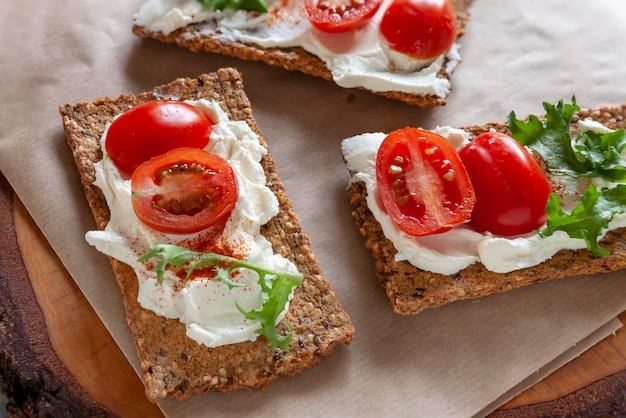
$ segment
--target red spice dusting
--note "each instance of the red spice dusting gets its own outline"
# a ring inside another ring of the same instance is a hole
[[[144,245],[141,245],[139,238],[135,238],[130,244],[131,249],[134,253],[139,255],[143,255],[147,250]]]
[[[239,259],[245,259],[248,250],[243,241],[227,243],[222,237],[227,220],[223,220],[198,234],[195,238],[181,241],[177,243],[177,245],[199,252],[212,252],[228,256]]]
[[[195,279],[196,278],[201,278],[212,279],[216,276],[215,269],[216,268],[205,268],[201,269],[195,269],[192,273],[189,278],[190,281]],[[177,275],[183,279],[186,277],[187,272],[183,270],[182,274]],[[221,264],[219,267],[223,267]]]
[[[241,260],[245,260],[250,248],[246,244],[243,238],[236,242],[226,242],[221,238],[228,219],[225,219],[212,226],[202,231],[193,238],[178,241],[168,242],[197,252],[205,253],[211,252],[227,256]],[[183,289],[187,280],[192,280],[200,278],[205,279],[213,279],[216,275],[215,268],[228,268],[228,262],[223,262],[219,265],[208,268],[195,268],[189,277],[187,277],[188,269],[184,266],[175,270],[175,275],[179,278],[178,282],[173,284],[173,290],[177,292]],[[135,239],[131,244],[131,248],[139,257],[149,250],[145,248],[141,244],[139,239]],[[154,271],[156,265],[153,263],[147,263],[143,266],[149,271]],[[231,273],[231,279],[234,280],[240,273],[236,270]]]
[[[192,273],[187,280],[191,281],[197,278],[212,280],[216,275],[216,269],[220,268],[225,269],[230,267],[229,263],[224,261],[212,267],[199,269],[194,269]],[[177,272],[177,276],[183,281],[187,278],[187,270],[182,270]],[[231,280],[236,281],[236,277],[241,273],[237,270],[231,271]]]
[[[183,240],[175,244],[198,252],[215,252],[214,249],[221,237],[228,219],[223,219],[210,227],[200,232],[195,238]]]
[[[561,200],[564,196],[566,188],[564,184],[560,181],[552,177],[549,177],[549,182],[552,190]]]
[[[290,4],[291,0],[280,0],[280,1],[271,6],[268,11],[268,17],[265,23],[270,28],[275,25],[282,21],[289,20],[293,21],[294,24],[298,24],[300,21],[300,15],[291,11]]]
[[[184,278],[186,277],[183,273],[181,280],[182,281],[177,282],[172,284],[172,288],[174,291],[175,292],[179,292],[185,287],[184,284]],[[179,275],[178,275],[179,277],[181,276]]]

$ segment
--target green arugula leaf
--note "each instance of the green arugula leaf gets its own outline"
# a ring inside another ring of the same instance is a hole
[[[292,335],[291,326],[285,321],[281,322],[287,327],[287,334],[280,335],[275,324],[285,307],[293,288],[301,284],[304,276],[300,273],[275,272],[248,262],[231,257],[214,253],[200,253],[177,246],[161,244],[153,247],[137,260],[141,262],[146,261],[154,257],[161,257],[155,267],[158,283],[162,285],[165,268],[186,270],[187,281],[195,269],[213,269],[215,273],[215,279],[223,281],[230,288],[248,285],[234,282],[230,279],[234,270],[242,268],[254,271],[258,274],[261,290],[262,308],[258,311],[254,310],[246,311],[237,305],[237,309],[249,320],[259,320],[261,327],[257,333],[266,337],[271,342],[272,348],[279,347],[289,353],[289,345]]]
[[[571,104],[564,104],[562,100],[555,106],[544,101],[543,106],[546,111],[545,121],[540,120],[537,116],[531,115],[526,123],[516,118],[515,112],[511,112],[508,117],[508,124],[512,135],[517,141],[526,146],[539,155],[547,166],[549,172],[558,175],[569,175],[575,177],[582,171],[586,171],[583,165],[578,159],[571,144],[570,125],[573,113],[579,110],[574,97]]]
[[[286,285],[276,285],[275,277],[264,275],[260,277],[259,283],[262,289],[261,295],[263,302],[261,311],[244,311],[241,307],[237,306],[240,312],[249,320],[259,320],[263,328],[256,332],[269,338],[272,343],[272,347],[277,346],[282,347],[287,353],[289,350],[289,343],[291,340],[292,331],[289,323],[285,321],[282,322],[287,327],[287,332],[284,336],[279,334],[276,329],[275,323],[278,316],[283,310],[291,292],[292,286]]]
[[[527,123],[516,118],[515,112],[511,112],[508,117],[508,125],[514,138],[540,156],[544,162],[549,172],[555,175],[567,175],[573,177],[602,177],[609,180],[619,182],[626,181],[626,161],[622,153],[626,146],[626,134],[623,129],[614,132],[599,134],[592,131],[588,131],[581,134],[573,142],[570,133],[570,126],[573,113],[580,110],[573,96],[571,104],[565,104],[561,100],[556,106],[548,103],[543,104],[546,113],[544,122],[534,115],[529,116]]]
[[[590,131],[579,134],[573,142],[571,135],[571,122],[573,114],[580,109],[572,96],[572,104],[564,104],[562,100],[556,105],[542,103],[546,113],[542,120],[536,116],[530,116],[526,122],[517,119],[514,111],[508,115],[508,125],[513,137],[541,158],[548,172],[553,175],[566,175],[574,178],[587,177],[599,177],[614,182],[620,183],[626,182],[626,162],[624,154],[626,147],[626,134],[623,129],[613,132],[600,134]],[[584,239],[588,248],[597,256],[608,254],[608,250],[600,247],[597,241],[616,213],[624,213],[626,202],[626,186],[621,184],[617,187],[596,189],[595,185],[591,184],[582,197],[580,204],[569,214],[562,210],[558,197],[554,194],[550,196],[546,209],[548,215],[547,226],[539,233],[543,236],[548,236],[558,229],[567,232],[570,237]]]
[[[603,134],[594,133],[590,131],[578,136],[574,146],[578,159],[582,161],[587,170],[585,176],[595,176],[602,177],[611,181],[620,182],[626,181],[626,162],[622,153],[626,146],[626,132],[622,129],[617,131]]]
[[[213,10],[222,10],[226,9],[241,10],[252,11],[262,13],[267,13],[268,9],[265,0],[198,0],[205,6],[209,7]]]
[[[584,239],[589,250],[596,256],[602,256],[610,254],[608,250],[599,246],[598,239],[615,214],[626,212],[626,184],[620,184],[611,189],[605,188],[598,191],[595,184],[591,183],[581,198],[581,202],[568,214],[562,210],[557,194],[552,193],[549,198],[546,209],[548,216],[546,227],[540,231],[540,235],[545,237],[552,235],[557,229],[567,232],[570,237]]]
[[[176,246],[157,245],[153,247],[145,254],[138,259],[138,261],[142,262],[159,255],[163,256],[157,264],[155,268],[157,276],[157,283],[162,286],[164,272],[169,265],[172,268],[179,268],[190,262],[195,257],[194,253],[184,248]],[[188,278],[190,273],[188,272],[187,277]]]

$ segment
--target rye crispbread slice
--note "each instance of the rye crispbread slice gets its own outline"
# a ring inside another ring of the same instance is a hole
[[[397,261],[393,258],[397,252],[391,241],[384,236],[380,225],[367,206],[366,199],[367,192],[363,181],[350,184],[348,194],[358,229],[365,238],[365,246],[372,251],[375,262],[376,275],[385,291],[394,312],[401,314],[415,314],[425,309],[440,306],[457,300],[474,299],[496,293],[550,280],[574,276],[608,272],[626,269],[626,228],[621,228],[608,232],[600,244],[610,250],[611,254],[603,257],[596,257],[588,250],[562,250],[549,259],[539,265],[507,273],[496,273],[488,270],[480,263],[473,264],[453,275],[445,275],[422,270],[405,261]],[[584,118],[591,118],[612,129],[626,128],[626,105],[579,111],[572,117],[572,124]],[[482,126],[473,126],[461,128],[475,135],[492,130],[511,134],[505,123],[490,123]]]
[[[212,30],[213,24],[209,22],[192,24],[167,34],[160,32],[151,31],[134,23],[131,31],[139,37],[176,45],[188,49],[193,52],[207,52],[220,54],[246,60],[259,61],[291,71],[299,71],[305,74],[322,78],[326,80],[332,80],[331,72],[326,66],[323,60],[299,47],[291,48],[264,48],[259,46],[224,40],[216,35]],[[447,98],[433,95],[420,95],[396,91],[376,92],[362,88],[360,89],[391,99],[400,101],[423,108],[430,108],[447,104]],[[452,0],[457,12],[458,39],[464,34],[464,29],[470,18],[468,8],[473,0]],[[438,75],[439,78],[450,80],[452,74],[447,70],[448,58],[446,58]]]
[[[349,344],[354,334],[354,328],[348,315],[343,309],[328,281],[322,274],[317,260],[311,250],[309,239],[302,231],[300,224],[277,173],[272,157],[268,152],[261,162],[267,177],[267,184],[279,199],[280,213],[262,228],[262,233],[272,244],[274,251],[291,260],[305,276],[303,283],[297,289],[285,318],[292,326],[293,336],[288,355],[281,349],[271,349],[269,341],[261,335],[256,341],[228,345],[210,349],[185,336],[185,326],[177,320],[167,319],[142,308],[137,301],[138,283],[134,272],[129,266],[110,258],[123,298],[128,323],[134,339],[141,364],[140,374],[145,385],[146,396],[153,402],[168,398],[184,399],[197,392],[212,391],[230,392],[242,388],[264,388],[279,375],[295,375],[317,363],[339,344]],[[168,98],[178,100],[207,98],[218,101],[231,120],[244,120],[259,136],[261,144],[267,147],[253,116],[250,104],[244,92],[241,76],[236,69],[221,69],[214,73],[202,75],[195,79],[180,79],[138,95],[122,95],[116,99],[102,98],[94,102],[60,106],[66,136],[73,153],[87,198],[99,229],[104,229],[109,219],[110,212],[101,190],[92,184],[95,179],[94,164],[102,158],[99,140],[107,122],[111,122],[114,116],[139,103],[151,100]]]

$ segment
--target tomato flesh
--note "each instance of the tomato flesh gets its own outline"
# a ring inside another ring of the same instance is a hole
[[[382,0],[304,0],[304,4],[305,14],[314,27],[324,32],[337,33],[357,29],[365,25],[376,12],[381,4]]]
[[[472,212],[475,200],[473,189],[466,171],[454,147],[443,137],[435,133],[414,128],[405,128],[390,133],[384,140],[378,152],[376,162],[376,173],[380,197],[384,208],[396,225],[409,235],[418,236],[443,232],[468,221]]]
[[[236,177],[229,163],[221,157],[203,150],[194,148],[178,148],[153,158],[139,166],[134,172],[131,180],[132,198],[132,206],[138,218],[149,227],[162,232],[178,234],[193,233],[208,228],[229,215],[236,203],[238,195],[238,190]]]
[[[380,26],[381,33],[392,49],[417,59],[428,60],[445,53],[452,45],[456,39],[457,31],[456,13],[454,7],[449,0],[394,0],[384,14]]]
[[[164,153],[175,148],[184,147],[203,148],[207,146],[212,129],[213,123],[205,113],[192,105],[184,102],[169,100],[156,100],[143,103],[131,108],[121,115],[111,124],[107,133],[106,144],[106,151],[124,178],[130,178],[135,169],[141,164],[153,157]]]
[[[503,133],[488,132],[478,136],[459,151],[474,187],[477,200],[471,218],[471,226],[478,232],[489,232],[504,237],[524,234],[534,231],[545,223],[547,216],[545,209],[551,189],[549,182],[539,164],[526,149],[513,138]]]

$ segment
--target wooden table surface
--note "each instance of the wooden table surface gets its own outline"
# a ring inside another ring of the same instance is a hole
[[[57,416],[64,412],[72,416],[162,417],[161,411],[144,397],[142,383],[112,338],[0,172],[0,229],[3,233],[0,249],[0,388],[9,399],[8,410],[16,415],[36,416],[49,414]],[[616,334],[609,337],[494,412],[493,417],[585,416],[626,416],[626,330],[620,329]],[[626,321],[626,312],[619,317],[622,322]]]

